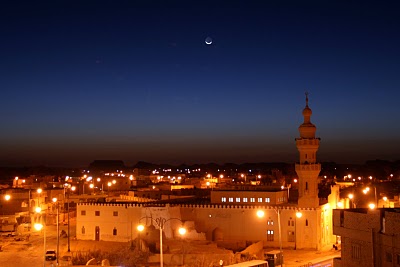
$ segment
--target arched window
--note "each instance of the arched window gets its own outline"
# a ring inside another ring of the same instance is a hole
[[[117,234],[117,230],[114,226],[113,233],[113,235],[116,236]]]
[[[308,226],[308,219],[305,220],[305,225]]]
[[[83,225],[81,230],[82,234],[85,234],[85,227]]]
[[[306,190],[308,190],[308,182],[306,182]]]

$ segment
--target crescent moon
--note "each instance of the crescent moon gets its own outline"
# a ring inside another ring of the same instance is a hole
[[[211,37],[207,37],[205,41],[206,44],[208,45],[212,44],[212,40]]]

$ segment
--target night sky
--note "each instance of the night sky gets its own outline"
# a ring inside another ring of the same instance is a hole
[[[121,159],[128,165],[141,161],[178,164],[218,162],[294,162],[299,158],[294,139],[299,136],[298,127],[303,121],[301,112],[305,105],[305,91],[309,91],[309,104],[314,113],[311,120],[317,127],[317,136],[322,138],[318,156],[319,161],[334,161],[338,163],[361,163],[369,159],[399,160],[400,154],[400,8],[395,2],[337,1],[236,1],[215,1],[210,4],[191,1],[161,3],[149,1],[81,1],[21,2],[2,3],[0,9],[0,87],[1,91],[0,165],[86,166],[95,159]],[[208,36],[214,41],[210,46],[204,42]]]

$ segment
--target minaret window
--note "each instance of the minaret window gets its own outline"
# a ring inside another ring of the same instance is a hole
[[[305,186],[306,184],[306,190],[308,190],[308,182],[306,182]]]
[[[305,226],[308,226],[308,219],[306,219],[305,224]]]

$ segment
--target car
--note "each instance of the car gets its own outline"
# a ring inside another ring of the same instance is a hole
[[[55,250],[47,250],[45,254],[45,257],[46,261],[53,261],[57,259],[56,252]]]

